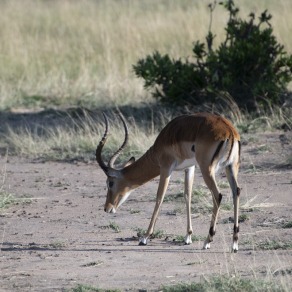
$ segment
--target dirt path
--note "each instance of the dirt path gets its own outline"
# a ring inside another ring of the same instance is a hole
[[[137,245],[137,230],[147,228],[153,210],[157,179],[136,190],[115,215],[107,214],[102,210],[105,199],[105,176],[96,164],[38,163],[12,158],[7,162],[4,157],[0,158],[0,165],[5,174],[5,191],[24,201],[2,211],[0,219],[1,248],[0,267],[0,291],[63,291],[81,284],[92,285],[99,288],[116,288],[129,291],[136,291],[143,289],[148,291],[157,290],[164,285],[197,281],[202,277],[208,277],[214,275],[238,275],[242,277],[272,279],[283,282],[287,290],[291,289],[292,257],[291,247],[292,241],[291,228],[283,228],[284,223],[291,221],[291,192],[292,170],[285,168],[271,168],[270,164],[280,159],[280,143],[277,139],[278,134],[264,135],[271,148],[266,152],[256,152],[254,144],[249,143],[245,146],[243,165],[239,180],[242,188],[241,202],[245,209],[245,220],[240,227],[240,251],[236,254],[230,254],[232,223],[225,224],[234,212],[230,210],[221,210],[216,236],[210,250],[206,251],[202,250],[203,240],[209,229],[210,214],[202,206],[210,203],[211,197],[200,202],[202,212],[194,212],[193,217],[194,234],[200,239],[189,246],[184,246],[179,240],[178,236],[185,235],[186,221],[183,201],[180,195],[183,188],[182,173],[175,173],[173,178],[156,227],[163,234],[161,238],[154,238],[145,248]],[[222,186],[223,204],[230,204],[229,189],[224,188],[225,176],[219,175],[218,180]],[[195,186],[203,185],[201,176],[198,171]],[[273,153],[274,145],[278,151]],[[280,247],[275,243],[281,243]]]

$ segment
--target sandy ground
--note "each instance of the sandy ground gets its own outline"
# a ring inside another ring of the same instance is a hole
[[[163,236],[150,241],[147,246],[138,246],[137,229],[147,229],[153,209],[158,179],[154,180],[136,190],[116,214],[107,214],[102,210],[105,199],[105,176],[95,163],[65,163],[32,161],[13,157],[0,157],[0,168],[4,177],[4,189],[19,199],[19,203],[1,211],[0,224],[1,247],[0,260],[0,291],[67,291],[79,284],[84,284],[106,289],[115,288],[125,291],[156,291],[165,285],[172,285],[183,282],[188,283],[215,275],[241,276],[254,279],[259,278],[281,282],[288,292],[291,288],[292,258],[291,246],[292,240],[291,228],[282,228],[284,223],[291,221],[292,199],[292,170],[286,164],[287,155],[291,154],[291,133],[276,132],[244,137],[243,158],[239,181],[242,188],[241,203],[247,218],[240,226],[240,239],[239,252],[235,254],[230,253],[233,224],[225,222],[233,215],[233,211],[221,210],[216,234],[210,250],[202,250],[203,240],[209,229],[210,214],[206,212],[193,213],[193,223],[194,233],[200,239],[187,247],[177,240],[177,236],[186,234],[186,219],[184,201],[176,195],[183,190],[183,172],[174,174],[155,229],[160,230]],[[268,250],[263,249],[265,242],[273,240],[290,246]],[[223,203],[230,203],[230,190],[222,187]],[[194,188],[203,185],[201,174],[198,170]],[[217,180],[221,182],[227,179],[219,172]],[[211,202],[211,196],[207,199]]]

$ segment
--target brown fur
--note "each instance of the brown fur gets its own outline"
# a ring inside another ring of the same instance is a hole
[[[220,116],[214,115],[207,113],[198,113],[200,114],[183,115],[176,118],[169,122],[161,132],[157,138],[154,145],[158,147],[162,144],[164,146],[176,144],[179,142],[196,142],[198,136],[202,142],[202,140],[211,142],[222,141],[228,139],[233,138],[239,141],[240,137],[238,133],[230,121]]]

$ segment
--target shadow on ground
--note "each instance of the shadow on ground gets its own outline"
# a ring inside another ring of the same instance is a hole
[[[0,111],[0,134],[7,134],[8,129],[11,128],[15,130],[23,128],[27,128],[28,130],[32,130],[39,126],[48,128],[61,127],[67,128],[68,127],[73,127],[80,122],[89,117],[98,123],[103,122],[102,112],[105,112],[109,118],[113,118],[119,111],[128,119],[135,119],[135,122],[139,125],[145,125],[145,121],[149,121],[154,122],[159,119],[162,115],[166,114],[170,115],[173,114],[177,115],[183,113],[189,112],[188,108],[182,108],[162,107],[161,105],[147,104],[139,106],[133,106],[129,105],[117,107],[92,109],[84,108],[51,109],[35,110],[2,111]]]
[[[11,129],[15,132],[25,129],[30,133],[34,133],[41,137],[49,131],[57,128],[66,130],[75,128],[79,129],[85,124],[92,126],[93,133],[97,128],[95,126],[99,124],[105,125],[102,112],[106,113],[110,120],[116,121],[118,112],[123,114],[130,125],[133,123],[139,127],[151,128],[155,124],[161,125],[166,123],[174,117],[181,114],[199,111],[210,111],[210,106],[198,108],[161,106],[163,105],[145,103],[138,105],[128,105],[117,107],[91,109],[78,107],[62,109],[53,109],[51,108],[39,110],[26,110],[26,109],[14,111],[0,111],[0,155],[5,155],[7,151],[7,142],[5,146],[6,137],[9,136],[9,130]],[[256,146],[259,143],[248,143],[243,134],[242,139],[244,147],[252,159],[253,163],[247,165],[243,162],[244,169],[249,171],[278,168],[291,169],[291,162],[289,159],[284,162],[278,163],[269,159],[263,160],[261,159],[258,165],[256,157],[262,155]],[[282,148],[280,155],[289,157],[288,153],[291,148],[291,131],[285,131],[277,134],[263,145],[272,145],[281,142]],[[274,152],[274,149],[271,149],[267,152]],[[286,139],[283,144],[283,137]]]

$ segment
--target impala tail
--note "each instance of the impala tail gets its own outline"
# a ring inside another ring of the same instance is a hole
[[[230,139],[226,139],[225,141],[220,141],[220,142],[213,156],[211,161],[211,165],[215,165],[215,172],[222,168],[232,164],[233,163],[240,160],[241,148],[241,144],[240,140],[236,140],[233,134],[230,135],[232,135]]]

